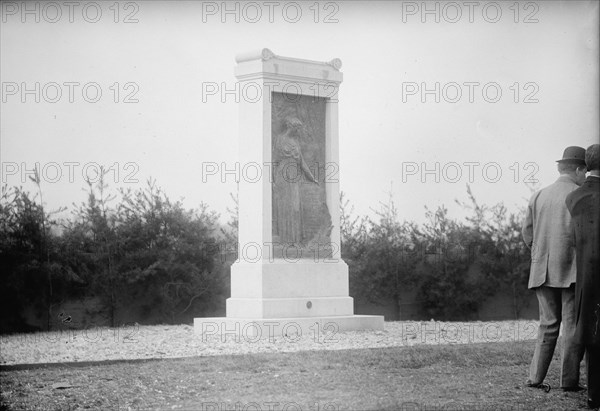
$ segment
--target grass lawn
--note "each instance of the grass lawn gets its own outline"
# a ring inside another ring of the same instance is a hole
[[[478,344],[400,347],[387,348],[202,357],[139,361],[105,362],[82,365],[70,364],[24,368],[2,366],[0,371],[2,409],[36,409],[53,410],[98,409],[143,410],[147,409],[222,410],[365,410],[369,409],[404,410],[566,410],[585,409],[586,392],[565,393],[558,388],[560,364],[556,355],[546,380],[553,387],[550,392],[523,387],[533,351],[533,341]],[[585,383],[585,370],[582,366],[582,383]]]

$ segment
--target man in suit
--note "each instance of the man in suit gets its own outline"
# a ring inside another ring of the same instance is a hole
[[[576,252],[577,277],[576,284],[576,338],[585,349],[587,353],[586,361],[588,386],[588,405],[592,408],[600,407],[600,260],[599,256],[600,250],[600,144],[594,144],[586,149],[585,158],[589,174],[582,186],[568,195],[566,199],[566,204],[572,217],[572,223]]]
[[[570,224],[571,218],[565,203],[566,197],[585,181],[585,148],[571,146],[564,149],[563,158],[557,161],[560,175],[556,182],[536,192],[529,201],[526,218],[523,224],[522,233],[524,241],[531,250],[531,264],[528,288],[535,290],[539,305],[540,323],[537,340],[527,383],[531,387],[550,389],[549,385],[543,382],[552,359],[562,322],[562,331],[563,349],[561,355],[561,371],[560,386],[566,391],[577,391],[583,389],[579,384],[579,365],[583,356],[582,348],[574,341],[575,321],[575,292],[576,270],[575,253]]]

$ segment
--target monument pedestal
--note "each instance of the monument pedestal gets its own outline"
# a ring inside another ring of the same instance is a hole
[[[260,176],[242,176],[239,185],[239,204],[238,261],[231,267],[231,298],[226,300],[226,318],[194,318],[195,332],[199,334],[235,334],[246,337],[279,336],[328,330],[332,332],[355,330],[383,330],[383,316],[354,315],[353,300],[349,295],[348,265],[340,257],[338,137],[338,119],[337,94],[342,78],[339,58],[328,62],[318,62],[277,56],[267,49],[237,56],[236,76],[240,83],[240,90],[252,89],[261,91],[240,101],[240,161],[242,165],[262,169]]]
[[[292,263],[283,260],[270,263],[253,264],[240,262],[232,265],[231,282],[231,297],[226,302],[226,318],[195,318],[194,325],[196,334],[236,334],[244,338],[265,337],[281,337],[291,334],[314,335],[319,332],[328,332],[366,330],[383,330],[383,316],[354,315],[353,300],[348,294],[348,266],[342,261],[329,263],[315,262],[311,260]]]

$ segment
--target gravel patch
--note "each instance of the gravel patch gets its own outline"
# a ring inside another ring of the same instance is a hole
[[[289,352],[309,350],[332,350],[410,346],[422,344],[430,345],[449,344],[473,344],[493,342],[510,342],[534,340],[537,335],[538,321],[517,321],[479,322],[386,322],[383,331],[332,332],[328,330],[318,330],[302,335],[268,336],[259,340],[242,335],[195,335],[191,325],[163,325],[145,326],[136,324],[116,328],[96,327],[83,330],[63,330],[39,333],[0,336],[0,365],[7,365],[122,360],[190,357],[258,353]]]

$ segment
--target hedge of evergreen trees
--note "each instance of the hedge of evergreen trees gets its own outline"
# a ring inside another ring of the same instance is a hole
[[[103,177],[94,183],[88,181],[88,200],[73,209],[69,218],[55,219],[56,213],[48,213],[43,206],[43,193],[38,175],[32,179],[39,191],[33,195],[19,188],[3,186],[0,201],[0,268],[2,285],[0,293],[1,308],[0,323],[2,332],[27,331],[23,315],[26,309],[32,309],[44,322],[47,329],[51,329],[61,304],[69,299],[95,297],[101,301],[105,325],[116,326],[118,321],[118,309],[129,304],[141,305],[147,315],[167,324],[187,321],[215,305],[220,298],[225,298],[226,278],[223,272],[223,260],[219,258],[217,214],[203,204],[198,209],[186,210],[179,201],[173,203],[154,181],[149,181],[146,187],[135,191],[120,189],[117,195],[109,193]]]
[[[391,197],[387,203],[381,203],[376,218],[351,217],[352,211],[349,201],[342,198],[341,211],[342,257],[350,266],[350,294],[358,301],[374,303],[391,300],[395,302],[396,319],[402,319],[402,291],[416,290],[417,301],[426,317],[441,320],[466,320],[477,319],[475,315],[486,299],[496,294],[501,290],[511,295],[513,318],[518,319],[529,295],[527,284],[530,262],[530,252],[521,239],[521,227],[524,209],[510,213],[502,203],[491,206],[480,205],[467,184],[468,203],[456,202],[470,213],[465,222],[451,219],[445,206],[441,206],[434,211],[426,208],[426,222],[420,225],[400,220],[398,211]]]
[[[105,325],[118,326],[120,308],[134,303],[142,307],[140,316],[164,323],[190,323],[192,318],[220,307],[228,296],[229,266],[236,257],[223,253],[236,248],[237,202],[233,195],[235,206],[228,228],[224,229],[218,225],[218,214],[203,205],[187,211],[179,201],[174,202],[151,180],[141,189],[111,191],[102,176],[95,183],[87,181],[87,202],[72,207],[69,218],[57,218],[63,209],[50,213],[44,208],[42,183],[37,175],[31,179],[37,190],[33,194],[16,187],[3,186],[0,201],[0,273],[2,284],[0,291],[0,328],[3,333],[29,330],[23,315],[26,310],[33,311],[45,324],[45,329],[52,329],[61,304],[68,300],[93,297],[100,301]],[[417,291],[417,300],[426,316],[438,319],[469,320],[485,300],[502,288],[512,294],[514,317],[518,318],[526,297],[529,252],[522,242],[520,232],[522,210],[512,214],[501,204],[489,207],[478,204],[468,185],[469,202],[461,205],[471,211],[466,221],[451,220],[445,207],[426,211],[427,223],[402,222],[392,200],[381,204],[376,218],[354,217],[349,201],[341,197],[342,258],[350,265],[350,294],[359,302],[379,303],[392,300],[396,304],[397,318],[402,318],[402,291],[410,288]]]

